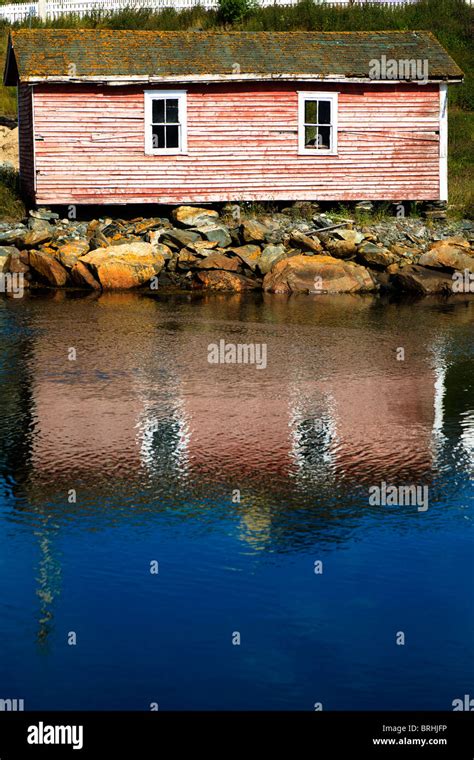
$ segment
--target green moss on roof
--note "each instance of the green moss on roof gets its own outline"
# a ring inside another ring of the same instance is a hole
[[[429,31],[316,32],[176,32],[113,30],[62,30],[40,29],[12,31],[10,38],[20,81],[37,77],[65,77],[74,72],[73,78],[90,77],[171,77],[210,76],[232,74],[236,63],[240,65],[240,73],[256,75],[304,75],[364,78],[369,75],[369,62],[383,55],[397,59],[429,59],[429,78],[461,78],[462,72],[445,50]],[[5,74],[11,80],[14,75],[11,70]]]

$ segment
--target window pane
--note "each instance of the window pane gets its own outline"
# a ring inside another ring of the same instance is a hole
[[[319,124],[330,124],[331,120],[331,105],[330,101],[319,101]]]
[[[152,123],[162,123],[166,120],[164,118],[165,100],[163,99],[152,99]]]
[[[166,148],[179,148],[179,126],[166,126]]]
[[[316,148],[317,146],[317,137],[318,127],[310,127],[306,126],[305,129],[305,147]]]
[[[318,147],[321,149],[330,149],[330,126],[321,126],[317,129],[319,129],[319,136]]]
[[[178,123],[178,99],[166,99],[166,123]]]
[[[317,101],[305,100],[305,124],[314,124],[318,123],[317,120]]]
[[[152,145],[153,149],[161,149],[165,147],[165,126],[152,126]]]

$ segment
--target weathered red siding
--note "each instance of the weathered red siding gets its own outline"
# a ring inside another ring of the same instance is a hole
[[[34,111],[36,135],[42,139],[36,142],[37,203],[209,202],[222,200],[371,199],[435,199],[439,197],[439,94],[438,85],[330,85],[283,83],[188,85],[188,155],[168,156],[148,156],[144,154],[144,99],[142,87],[71,85],[39,86],[35,88]],[[339,91],[339,147],[337,156],[298,156],[297,131],[298,91]],[[180,89],[175,84],[162,89]]]
[[[32,98],[32,87],[26,84],[20,84],[18,90],[19,144],[19,155],[21,190],[22,194],[28,199],[34,199],[34,148]]]

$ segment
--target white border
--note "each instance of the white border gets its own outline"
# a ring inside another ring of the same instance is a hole
[[[318,156],[337,155],[338,143],[338,92],[332,92],[298,91],[298,154],[308,156]],[[305,109],[304,107],[305,101],[310,99],[331,101],[331,108],[332,146],[329,150],[321,149],[306,148],[304,141],[304,115]]]
[[[145,155],[176,155],[187,154],[187,90],[144,90],[144,118],[145,116],[144,129]],[[150,126],[152,122],[152,103],[154,99],[161,99],[164,98],[173,98],[178,99],[178,117],[180,125],[179,148],[163,149],[153,148],[152,133]]]
[[[442,201],[448,201],[448,120],[447,97],[447,83],[439,84],[439,199]]]

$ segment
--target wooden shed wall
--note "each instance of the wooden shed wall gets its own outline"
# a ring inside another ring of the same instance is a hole
[[[41,85],[35,86],[34,111],[38,203],[172,203],[235,200],[278,200],[439,199],[439,85],[382,84],[336,85],[274,82],[269,83],[189,85],[182,88],[188,90],[188,155],[154,156],[144,155],[144,98],[142,86]],[[337,156],[297,155],[298,90],[299,91],[339,91],[338,126],[339,147]],[[161,89],[181,89],[175,84]]]
[[[18,90],[18,108],[19,130],[19,162],[20,168],[21,190],[23,196],[30,200],[34,200],[34,172],[35,174],[34,157],[33,121],[32,98],[32,87],[26,84],[20,84]]]

